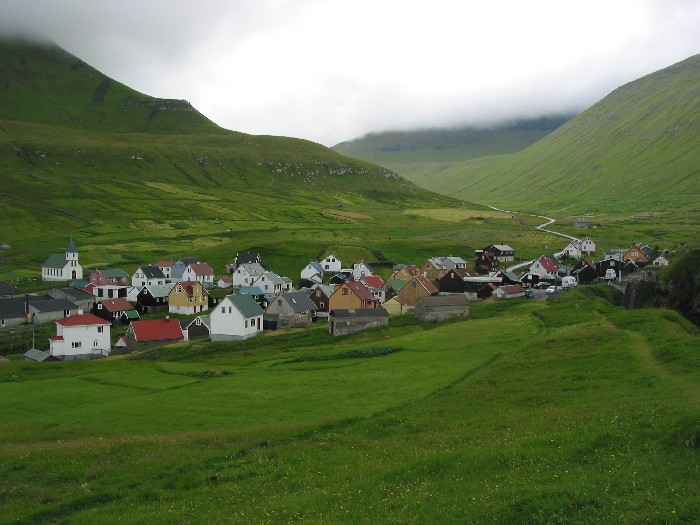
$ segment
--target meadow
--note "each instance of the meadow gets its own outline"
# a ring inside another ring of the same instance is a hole
[[[410,315],[392,319],[389,327],[334,340],[322,324],[310,330],[272,333],[240,343],[183,343],[130,356],[97,361],[36,365],[15,361],[0,367],[0,498],[3,523],[93,522],[377,523],[691,523],[700,515],[700,331],[672,311],[659,310],[623,311],[619,296],[612,288],[597,286],[568,291],[547,301],[516,300],[473,304],[470,317],[440,324],[416,322]]]

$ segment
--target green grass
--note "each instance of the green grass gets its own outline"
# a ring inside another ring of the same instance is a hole
[[[700,426],[700,372],[697,366],[700,332],[674,313],[660,310],[625,311],[609,302],[611,289],[582,287],[549,301],[508,301],[473,304],[471,318],[440,324],[421,324],[407,316],[392,321],[390,327],[335,340],[323,327],[264,336],[240,343],[214,344],[190,343],[148,352],[150,359],[122,359],[34,366],[19,362],[3,365],[0,387],[0,497],[6,522],[164,522],[323,523],[690,523],[700,512],[699,460]]]

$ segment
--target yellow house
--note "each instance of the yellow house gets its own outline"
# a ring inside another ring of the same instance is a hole
[[[368,288],[359,281],[348,281],[338,286],[334,292],[329,296],[329,311],[335,309],[350,309],[377,308],[377,301]]]
[[[201,282],[195,281],[178,281],[171,291],[168,297],[169,312],[174,313],[189,314],[201,312],[208,310],[208,291]]]
[[[398,292],[398,296],[405,300],[409,308],[415,307],[418,298],[424,296],[435,295],[439,292],[429,279],[425,276],[421,275],[417,275],[412,277]]]
[[[400,315],[408,311],[408,306],[405,299],[398,295],[384,302],[382,306],[386,309],[390,316]]]

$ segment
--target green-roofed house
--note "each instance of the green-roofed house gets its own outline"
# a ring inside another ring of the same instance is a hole
[[[243,340],[254,336],[263,331],[263,310],[250,295],[227,295],[210,313],[210,337],[212,341],[230,341]]]
[[[83,269],[78,260],[78,251],[72,239],[71,239],[65,253],[61,254],[53,254],[49,256],[42,266],[42,281],[66,281],[81,280],[83,277]]]

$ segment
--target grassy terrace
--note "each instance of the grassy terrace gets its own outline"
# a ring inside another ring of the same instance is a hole
[[[36,523],[55,521],[77,523],[210,522],[267,523],[685,523],[700,515],[700,371],[700,332],[673,312],[656,310],[626,311],[616,305],[620,298],[606,287],[582,287],[545,302],[524,300],[473,304],[470,318],[441,324],[421,324],[406,316],[393,320],[390,327],[332,341],[323,325],[311,330],[269,334],[241,343],[185,343],[126,358],[36,366],[16,361],[0,367],[0,497],[3,523]]]

